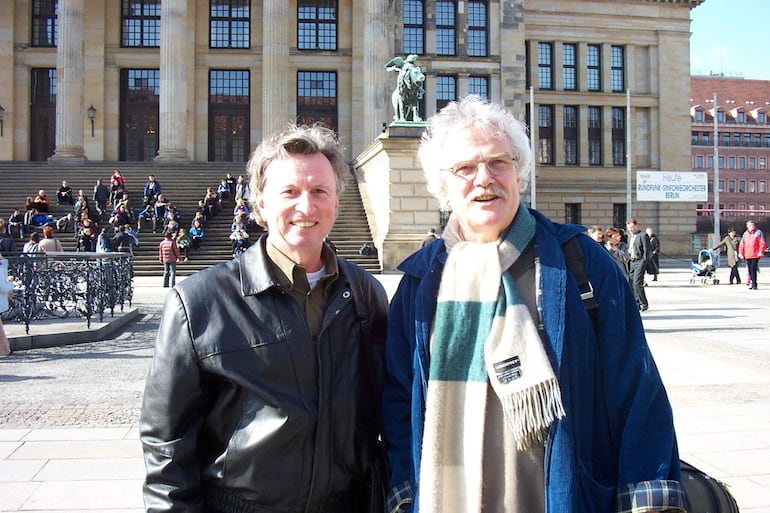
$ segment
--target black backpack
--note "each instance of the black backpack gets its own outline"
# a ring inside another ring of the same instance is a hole
[[[729,491],[727,485],[715,479],[688,463],[680,460],[681,472],[681,483],[688,501],[687,513],[739,513],[737,502]],[[576,236],[563,244],[562,249],[568,270],[577,282],[583,303],[595,329],[597,328],[599,309],[592,287],[585,271],[583,254]]]

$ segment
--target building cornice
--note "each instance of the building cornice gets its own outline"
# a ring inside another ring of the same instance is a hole
[[[688,5],[692,8],[696,7],[704,2],[706,0],[644,0],[642,1],[657,3],[670,3]]]

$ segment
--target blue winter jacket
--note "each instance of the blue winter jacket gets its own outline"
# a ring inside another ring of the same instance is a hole
[[[547,513],[597,513],[617,511],[616,496],[644,481],[674,480],[680,480],[680,467],[671,407],[646,341],[637,305],[626,278],[604,249],[588,237],[578,235],[585,227],[555,224],[536,211],[531,211],[537,222],[535,241],[537,254],[540,258],[543,301],[544,343],[560,385],[566,416],[551,425],[545,447],[545,501]],[[386,348],[388,371],[384,394],[384,420],[392,473],[391,486],[399,488],[408,483],[415,503],[419,493],[416,478],[419,474],[429,362],[429,338],[441,275],[447,255],[442,239],[409,256],[398,268],[405,273],[391,304]],[[582,249],[586,271],[599,304],[598,324],[595,330],[582,302],[575,279],[567,270],[561,245],[577,235]]]

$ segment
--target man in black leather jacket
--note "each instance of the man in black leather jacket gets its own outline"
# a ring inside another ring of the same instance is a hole
[[[147,512],[282,512],[357,513],[366,509],[367,481],[381,429],[381,390],[384,371],[383,349],[386,329],[387,297],[381,284],[365,271],[335,255],[323,242],[334,222],[340,193],[347,168],[332,131],[323,128],[291,126],[260,144],[248,163],[258,220],[268,233],[235,259],[197,273],[173,288],[167,297],[144,395],[140,431],[147,471],[144,498]]]

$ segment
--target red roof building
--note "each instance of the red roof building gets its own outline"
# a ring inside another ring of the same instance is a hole
[[[692,171],[707,171],[709,178],[709,198],[707,204],[698,204],[698,232],[713,232],[714,190],[714,155],[717,154],[720,220],[722,236],[731,225],[741,234],[746,219],[753,218],[766,232],[770,225],[770,139],[770,81],[717,76],[692,76],[690,103]],[[714,120],[715,112],[714,101],[716,97],[716,136]]]

